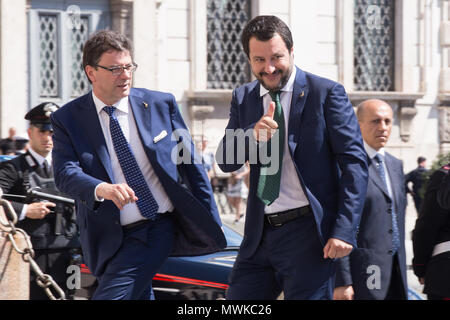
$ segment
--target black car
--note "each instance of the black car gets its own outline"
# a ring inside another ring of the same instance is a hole
[[[227,242],[227,247],[221,251],[212,254],[189,257],[169,257],[160,269],[153,279],[152,284],[156,300],[213,300],[220,299],[225,297],[225,292],[228,287],[228,277],[236,258],[242,239],[241,235],[224,224],[223,229]],[[87,266],[83,264],[81,266],[81,288],[75,292],[75,299],[89,299],[92,295],[96,287],[96,279],[90,272]]]

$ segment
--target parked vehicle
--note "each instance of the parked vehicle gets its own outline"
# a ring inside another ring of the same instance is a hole
[[[153,279],[152,284],[156,300],[213,300],[220,299],[225,297],[225,292],[228,287],[228,277],[236,258],[242,240],[242,236],[224,224],[223,227],[224,233],[227,240],[227,247],[222,251],[207,255],[188,257],[169,257],[160,269]],[[81,266],[81,288],[75,292],[75,299],[85,298],[89,299],[92,295],[96,287],[96,279],[90,272],[87,266],[83,264]]]

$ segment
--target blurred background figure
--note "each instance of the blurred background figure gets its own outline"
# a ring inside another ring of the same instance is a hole
[[[15,145],[16,145],[15,155],[19,155],[23,154],[27,152],[29,139],[26,138],[21,136],[16,136],[16,141]]]
[[[210,180],[215,176],[215,171],[214,167],[215,157],[213,152],[205,150],[207,149],[208,141],[206,138],[203,138],[202,141],[197,144],[197,147],[200,152],[201,150],[202,160],[203,164],[207,172],[208,176]]]
[[[413,250],[414,255],[412,260],[414,273],[418,278],[420,283],[424,285],[424,292],[427,296],[429,300],[450,300],[450,206],[446,203],[441,203],[439,196],[449,196],[450,186],[449,172],[450,166],[450,162],[433,172],[427,184],[426,191],[424,195],[423,203],[412,234]]]
[[[410,193],[413,198],[416,210],[418,214],[419,214],[422,203],[423,197],[420,191],[423,185],[425,178],[424,173],[427,171],[426,166],[426,158],[421,156],[417,158],[418,167],[410,172],[405,176],[405,180],[406,188],[407,193]],[[412,183],[412,191],[409,187],[410,182]]]
[[[228,180],[227,198],[233,209],[235,213],[235,218],[234,223],[237,223],[243,216],[243,201],[247,200],[248,192],[248,188],[245,182],[246,177],[248,176],[250,171],[248,163],[247,163],[236,171],[232,172]]]
[[[16,128],[14,127],[10,127],[9,129],[9,133],[8,137],[1,140],[0,141],[0,147],[2,154],[7,155],[15,155],[16,149],[16,142],[15,138],[16,134]]]

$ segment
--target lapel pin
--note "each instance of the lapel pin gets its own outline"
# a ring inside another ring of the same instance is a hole
[[[300,98],[304,97],[304,91],[302,91],[300,95]]]
[[[148,107],[148,103],[144,102],[141,104],[143,104],[146,109]]]

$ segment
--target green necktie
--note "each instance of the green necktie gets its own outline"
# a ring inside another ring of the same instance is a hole
[[[277,155],[270,154],[270,161],[267,165],[262,164],[258,183],[257,196],[263,201],[265,205],[270,205],[278,198],[280,190],[281,173],[284,149],[285,129],[285,124],[283,111],[280,100],[281,91],[269,92],[272,99],[276,104],[274,115],[274,119],[278,124],[278,128],[276,132],[267,143],[268,150],[271,151],[271,145],[274,141],[279,142],[279,151]],[[274,174],[268,168],[275,164],[278,163],[278,169]]]

